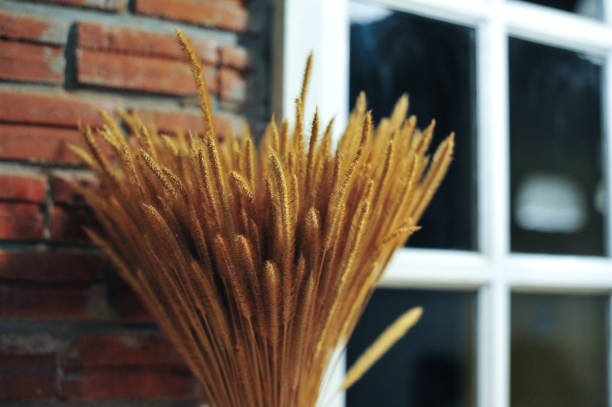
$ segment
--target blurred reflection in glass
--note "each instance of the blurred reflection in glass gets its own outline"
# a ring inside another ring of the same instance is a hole
[[[598,407],[607,405],[607,318],[607,296],[532,294],[512,294],[511,335],[511,407]]]
[[[511,246],[513,251],[559,254],[603,255],[604,245],[604,198],[602,160],[602,106],[601,102],[602,74],[601,59],[590,56],[511,38],[509,43],[510,137],[511,203],[512,207]]]
[[[475,31],[470,28],[440,22],[378,7],[351,2],[349,10],[351,15],[350,42],[350,103],[352,107],[360,91],[366,91],[369,106],[374,107],[373,115],[376,122],[382,117],[389,115],[397,99],[406,92],[410,98],[410,113],[418,116],[420,127],[426,127],[433,118],[437,119],[436,136],[439,141],[452,131],[456,131],[456,144],[455,157],[447,176],[421,221],[422,229],[410,238],[409,246],[416,247],[475,250],[477,246],[476,225],[477,206],[476,199],[475,144],[476,134],[475,111]]]
[[[423,317],[368,373],[347,392],[347,407],[370,407],[379,405],[387,407],[475,407],[475,352],[476,330],[476,293],[442,291],[378,289],[364,313],[348,346],[347,361],[349,367],[356,359],[376,338],[381,332],[406,310],[418,305],[424,307]]]

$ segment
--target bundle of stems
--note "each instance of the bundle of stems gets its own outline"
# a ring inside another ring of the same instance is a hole
[[[247,127],[240,138],[231,136],[222,143],[217,142],[210,99],[199,59],[187,38],[179,30],[176,34],[192,67],[202,113],[204,135],[184,131],[172,136],[159,134],[136,117],[122,114],[134,137],[127,139],[118,123],[105,113],[105,125],[96,132],[87,127],[81,128],[90,152],[73,146],[73,150],[99,176],[100,189],[81,189],[101,225],[101,231],[88,231],[90,238],[106,252],[181,353],[203,386],[209,402],[216,407],[261,406],[315,406],[324,373],[337,347],[345,345],[392,255],[417,228],[417,223],[445,174],[453,152],[453,134],[443,141],[431,158],[427,153],[433,134],[434,122],[421,132],[414,117],[407,118],[408,100],[402,96],[391,115],[375,127],[362,94],[334,151],[331,122],[322,130],[317,113],[306,130],[303,109],[312,59],[308,60],[302,91],[296,102],[295,126],[271,120],[258,149]],[[112,157],[102,152],[111,149]]]

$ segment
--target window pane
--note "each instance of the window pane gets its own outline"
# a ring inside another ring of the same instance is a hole
[[[415,306],[423,306],[425,312],[418,324],[411,330],[358,382],[347,393],[347,407],[369,407],[381,405],[387,407],[432,407],[466,407],[475,406],[476,293],[394,289],[377,289],[366,309],[348,345],[347,354],[348,367],[375,340],[380,333],[405,311]]]
[[[452,131],[456,131],[456,153],[446,178],[420,223],[424,228],[410,237],[409,246],[432,248],[448,248],[474,250],[477,246],[476,227],[475,120],[475,45],[473,29],[440,22],[378,7],[362,5],[350,2],[350,101],[352,106],[360,91],[364,90],[376,121],[390,114],[397,99],[406,92],[410,98],[410,113],[418,115],[419,127],[426,127],[433,118],[437,120],[435,145]]]
[[[512,210],[511,241],[512,251],[525,252],[601,255],[604,249],[603,231],[605,206],[604,181],[602,167],[602,106],[601,101],[602,63],[594,57],[511,38],[509,44],[511,188]]]
[[[579,14],[588,17],[603,20],[603,7],[602,0],[522,0],[527,2],[558,9]]]
[[[543,406],[568,407],[597,407],[607,405],[606,394],[607,372],[607,296],[531,294],[513,294],[512,299],[511,332],[511,407],[539,407]]]

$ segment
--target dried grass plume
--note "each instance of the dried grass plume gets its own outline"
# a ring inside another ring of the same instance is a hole
[[[204,135],[188,131],[174,135],[159,134],[136,117],[122,114],[133,136],[128,139],[110,115],[104,114],[106,125],[95,133],[88,126],[81,129],[89,151],[73,147],[73,151],[99,176],[100,190],[81,189],[101,225],[101,231],[88,231],[90,238],[108,254],[123,276],[143,300],[167,336],[173,341],[203,386],[209,402],[216,407],[315,406],[324,373],[336,348],[345,345],[392,255],[417,228],[417,223],[443,178],[451,160],[454,140],[452,134],[440,144],[432,158],[428,153],[435,123],[419,131],[415,116],[407,117],[408,99],[401,97],[390,118],[383,119],[375,129],[362,93],[336,148],[332,143],[333,121],[323,129],[317,114],[306,128],[303,110],[312,58],[309,58],[302,91],[296,102],[295,125],[271,120],[258,147],[247,128],[240,137],[231,136],[220,144],[217,140],[209,96],[199,59],[187,38],[177,30],[178,39],[192,67],[202,114]],[[415,310],[384,333],[347,378],[346,387],[359,378],[374,360],[419,318]]]

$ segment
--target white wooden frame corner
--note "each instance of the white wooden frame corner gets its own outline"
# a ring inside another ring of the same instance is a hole
[[[446,288],[477,291],[478,295],[477,370],[477,407],[508,407],[510,403],[510,304],[512,291],[612,293],[612,153],[612,0],[604,0],[604,21],[599,21],[521,1],[499,0],[357,0],[438,20],[471,27],[476,32],[477,122],[478,233],[480,245],[477,252],[401,249],[394,258],[381,284],[390,287]],[[510,254],[509,231],[510,205],[509,187],[508,72],[508,36],[600,56],[605,58],[603,96],[605,184],[607,188],[607,213],[605,231],[607,257],[532,255]],[[337,131],[345,126],[349,106],[348,93],[349,23],[348,0],[277,0],[277,35],[282,35],[282,46],[276,57],[275,64],[278,94],[282,101],[276,112],[287,117],[293,116],[295,98],[298,93],[306,57],[311,50],[315,52],[315,63],[306,113],[311,118],[316,101],[323,121],[336,116]],[[612,356],[609,356],[609,403],[612,407]],[[344,406],[343,400],[337,398],[334,407]]]

